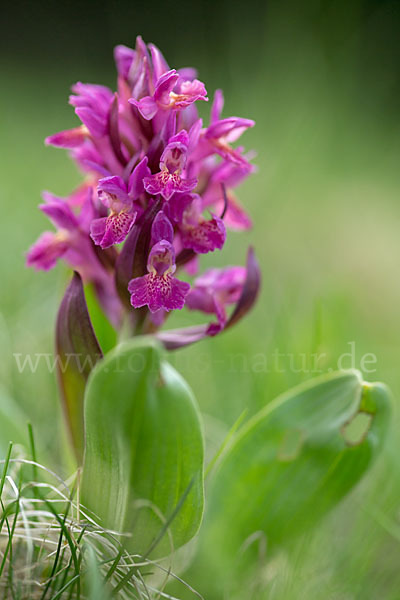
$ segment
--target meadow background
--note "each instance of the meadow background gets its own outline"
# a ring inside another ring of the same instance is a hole
[[[67,101],[70,85],[79,80],[115,86],[112,50],[117,43],[133,45],[137,33],[160,46],[171,67],[196,66],[210,96],[217,87],[223,87],[226,100],[224,114],[255,118],[257,126],[244,135],[244,145],[257,151],[258,172],[243,185],[238,194],[254,220],[254,231],[245,234],[231,233],[223,254],[205,258],[202,265],[243,263],[248,244],[254,244],[263,272],[263,289],[254,312],[232,331],[174,355],[173,360],[193,388],[204,415],[210,456],[222,434],[246,408],[248,417],[284,390],[314,375],[313,352],[323,356],[317,366],[325,372],[338,366],[362,368],[362,357],[372,353],[376,358],[363,373],[366,381],[383,380],[392,388],[395,406],[392,431],[382,456],[364,481],[317,529],[269,560],[250,589],[247,581],[234,582],[231,598],[370,600],[400,598],[400,451],[398,403],[400,388],[400,203],[399,136],[400,48],[400,2],[387,0],[283,1],[233,3],[219,0],[199,2],[71,2],[17,2],[6,7],[0,42],[1,87],[0,102],[1,155],[0,166],[1,237],[0,286],[0,393],[3,404],[12,397],[35,428],[42,462],[62,469],[61,422],[54,376],[42,361],[35,373],[18,371],[14,354],[52,353],[55,315],[69,275],[63,265],[46,274],[24,268],[24,252],[48,224],[37,208],[42,188],[66,195],[81,179],[63,151],[44,147],[43,137],[78,123]],[[189,580],[201,591],[205,575],[192,567]],[[196,315],[175,315],[174,324],[195,322]]]

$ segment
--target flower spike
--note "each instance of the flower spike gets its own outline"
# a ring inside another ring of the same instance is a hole
[[[116,92],[105,86],[78,82],[73,86],[70,101],[81,124],[47,138],[45,143],[67,149],[85,177],[81,186],[64,199],[46,192],[40,208],[56,229],[43,233],[27,253],[27,264],[37,269],[50,270],[61,260],[77,271],[85,284],[90,284],[110,321],[118,328],[124,320],[134,336],[140,332],[156,332],[164,323],[169,312],[187,307],[190,312],[197,310],[214,317],[210,324],[160,335],[167,347],[178,347],[221,332],[236,323],[253,305],[259,286],[259,277],[254,255],[250,251],[246,268],[235,266],[201,272],[201,255],[223,250],[229,229],[242,230],[250,228],[251,220],[237,198],[236,189],[255,170],[250,154],[234,144],[245,131],[255,124],[249,119],[222,116],[224,98],[220,89],[215,92],[208,122],[203,122],[198,113],[199,102],[208,101],[206,88],[193,68],[171,68],[158,48],[152,44],[146,44],[138,35],[135,47],[116,46],[114,56],[118,75]]]

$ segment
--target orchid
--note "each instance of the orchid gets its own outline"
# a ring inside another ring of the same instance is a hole
[[[185,298],[191,286],[187,283],[179,280],[173,275],[176,269],[175,254],[173,244],[173,227],[161,210],[153,221],[152,230],[152,247],[149,254],[147,265],[148,275],[132,279],[128,286],[131,297],[131,303],[133,307],[138,308],[147,305],[152,313],[162,309],[167,310],[180,309],[184,306]]]
[[[74,213],[69,203],[58,197],[46,192],[43,193],[45,203],[40,206],[41,211],[47,216],[57,229],[56,233],[46,232],[41,235],[36,243],[32,246],[27,255],[27,264],[38,269],[48,270],[55,266],[58,259],[62,257],[75,269],[79,269],[85,273],[87,278],[95,278],[99,272],[97,261],[95,261],[88,236],[88,229],[93,217],[94,210],[91,195],[90,189],[78,215]]]
[[[98,197],[105,207],[109,208],[111,212],[107,217],[102,217],[94,220],[91,224],[91,236],[95,244],[100,245],[103,250],[115,244],[123,242],[126,238],[135,221],[138,212],[138,208],[135,203],[144,191],[143,177],[150,172],[147,166],[147,157],[144,157],[140,163],[136,166],[129,178],[128,185],[120,176],[111,176],[100,179],[97,186]]]
[[[226,307],[237,302],[240,297],[246,277],[246,269],[243,267],[228,267],[224,269],[210,269],[204,272],[201,276],[197,278],[187,298],[186,304],[189,309],[202,311],[207,314],[215,314],[218,320],[218,324],[222,329],[225,325],[227,320]]]
[[[208,100],[206,90],[204,84],[197,79],[191,80],[182,80],[182,77],[174,69],[165,73],[158,79],[153,96],[147,96],[139,100],[132,98],[128,101],[138,108],[139,112],[146,120],[150,120],[156,115],[159,110],[167,111],[173,109],[177,110],[186,108],[198,100]]]
[[[221,119],[221,115],[224,103],[224,98],[221,90],[217,90],[215,94],[210,117],[210,125],[202,131],[199,147],[197,153],[198,156],[207,156],[216,153],[228,162],[230,161],[246,170],[249,166],[249,162],[239,149],[235,149],[231,146],[247,129],[253,127],[255,123],[253,120],[234,117]]]
[[[41,209],[56,226],[57,231],[43,233],[27,254],[27,265],[46,270],[53,268],[59,259],[65,260],[88,283],[94,284],[97,295],[111,322],[120,324],[122,312],[140,310],[140,319],[132,320],[142,332],[158,330],[169,311],[196,308],[217,316],[220,332],[227,324],[226,306],[239,303],[242,294],[248,297],[249,282],[253,280],[251,302],[245,305],[250,308],[256,297],[259,283],[258,268],[252,253],[250,272],[245,266],[226,271],[213,270],[215,281],[210,284],[210,270],[192,282],[185,280],[200,269],[198,257],[224,248],[228,229],[248,229],[251,225],[250,219],[235,197],[233,189],[255,170],[247,154],[231,145],[255,122],[248,119],[221,117],[224,102],[222,92],[217,89],[211,109],[210,123],[205,127],[197,112],[197,101],[208,101],[206,88],[192,68],[171,69],[157,47],[151,44],[147,45],[138,36],[135,49],[117,45],[114,54],[118,72],[118,90],[116,94],[106,86],[79,82],[73,86],[69,101],[82,124],[45,138],[47,144],[67,149],[84,174],[84,183],[66,199],[47,194]],[[226,290],[226,280],[235,274],[235,293]],[[215,324],[203,330],[204,335],[216,335]]]
[[[211,456],[214,439],[222,428],[203,418],[191,388],[169,360],[169,352],[224,334],[252,310],[260,290],[260,270],[253,247],[248,247],[245,265],[223,263],[226,238],[253,226],[250,217],[238,198],[236,188],[254,172],[253,154],[234,144],[255,123],[250,119],[222,116],[224,101],[221,89],[215,92],[208,123],[198,116],[198,102],[208,101],[208,92],[193,68],[171,69],[158,48],[137,37],[135,49],[117,45],[114,54],[118,75],[116,92],[102,85],[76,83],[69,101],[81,124],[46,138],[46,144],[65,148],[82,173],[82,183],[65,198],[45,191],[39,208],[55,228],[43,233],[27,252],[26,265],[48,272],[61,260],[74,270],[56,315],[54,364],[70,446],[62,473],[72,465],[76,473],[65,481],[49,469],[44,482],[36,481],[39,467],[32,427],[27,426],[32,460],[15,459],[10,441],[0,477],[3,533],[0,539],[0,580],[4,582],[4,596],[21,597],[20,575],[26,588],[23,597],[58,598],[173,598],[165,583],[173,575],[171,566],[177,557],[180,570],[187,569],[190,560],[199,560],[212,598],[238,597],[231,584],[235,573],[257,596],[264,558],[288,555],[296,536],[306,533],[333,508],[369,470],[389,431],[390,396],[383,384],[366,382],[356,369],[327,374],[301,385],[271,401],[271,383],[244,364],[245,354],[234,355],[235,343],[224,356],[216,343],[218,371],[227,359],[228,373],[247,373],[242,390],[224,388],[216,377],[215,392],[237,407],[243,398],[251,401],[251,419],[241,426],[247,407]],[[22,446],[27,435],[13,425],[14,415],[2,398],[0,405],[0,451],[12,434]],[[268,403],[263,406],[253,392],[267,388]],[[194,325],[179,325],[184,309]],[[258,355],[269,380],[265,351]],[[199,533],[195,554],[187,545]],[[165,575],[160,591],[155,568]],[[176,329],[165,327],[169,319],[177,322]],[[210,471],[214,474],[209,486],[203,485]],[[26,540],[26,558],[21,549],[20,540]],[[238,357],[245,368],[232,366]],[[190,592],[202,597],[188,584]]]
[[[212,218],[207,220],[202,216],[202,200],[198,195],[194,195],[190,204],[183,212],[182,221],[179,228],[182,244],[184,248],[189,248],[199,254],[207,253],[216,249],[222,249],[226,238],[226,230],[223,220],[215,215],[211,215]]]
[[[197,184],[196,178],[188,179],[181,177],[186,165],[189,141],[189,137],[186,131],[182,130],[179,134],[171,137],[161,156],[159,165],[161,170],[157,173],[149,176],[144,179],[144,186],[147,192],[152,195],[156,195],[161,194],[165,200],[169,200],[175,192],[189,192],[195,188]]]

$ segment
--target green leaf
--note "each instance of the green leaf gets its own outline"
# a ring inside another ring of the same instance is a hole
[[[263,535],[268,548],[287,543],[290,539],[311,527],[346,495],[367,471],[382,446],[387,430],[390,413],[390,402],[387,389],[381,384],[363,383],[358,373],[353,371],[327,375],[302,385],[281,396],[259,413],[244,427],[223,459],[214,477],[205,524],[204,549],[215,552],[231,566],[253,534]],[[360,422],[360,415],[364,416],[364,423]]]
[[[105,314],[97,298],[93,284],[85,285],[85,296],[91,321],[96,337],[103,352],[105,354],[115,347],[117,343],[117,333],[113,326]]]
[[[75,272],[62,301],[57,315],[56,332],[57,373],[64,413],[78,463],[82,461],[84,440],[83,429],[83,400],[87,379],[93,367],[103,355],[92,326],[87,307],[81,277]]]
[[[184,380],[163,358],[161,348],[153,339],[137,338],[118,347],[104,358],[95,368],[89,380],[85,400],[85,456],[82,480],[82,497],[85,505],[101,517],[104,526],[122,532],[129,532],[132,536],[128,545],[132,552],[147,553],[157,540],[156,554],[167,554],[171,549],[171,540],[175,549],[189,541],[198,530],[203,510],[203,442],[200,420],[194,397]],[[171,519],[166,532],[159,541],[165,522]]]

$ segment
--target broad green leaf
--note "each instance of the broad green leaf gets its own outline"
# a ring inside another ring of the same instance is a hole
[[[87,379],[93,367],[102,356],[102,352],[93,329],[88,312],[81,278],[78,273],[74,273],[72,280],[67,289],[60,306],[57,317],[56,330],[57,373],[61,397],[66,421],[77,460],[81,463],[83,455],[84,434],[83,429],[83,400]]]
[[[184,380],[163,358],[160,346],[150,338],[136,338],[118,347],[98,363],[89,379],[85,400],[85,456],[82,480],[82,496],[84,504],[102,518],[103,526],[132,535],[128,547],[134,552],[146,553],[161,534],[166,521],[172,520],[168,530],[157,545],[156,553],[160,555],[180,546],[192,538],[200,524],[203,508],[203,443],[200,420],[193,395]]]
[[[253,534],[262,535],[269,548],[286,543],[294,536],[310,528],[345,496],[368,470],[372,461],[380,449],[386,434],[390,413],[390,402],[387,389],[381,384],[363,383],[358,373],[353,371],[337,373],[322,377],[295,388],[269,405],[251,420],[238,435],[230,450],[224,456],[214,477],[205,524],[204,546],[208,552],[210,548],[231,567]]]

